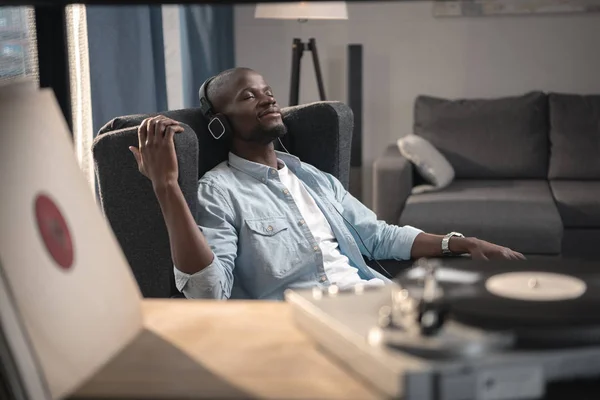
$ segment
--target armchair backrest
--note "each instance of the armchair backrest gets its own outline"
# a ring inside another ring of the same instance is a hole
[[[167,231],[161,212],[150,182],[138,172],[136,162],[128,147],[137,145],[137,128],[142,120],[151,115],[130,115],[113,119],[101,129],[93,145],[93,154],[102,209],[112,228],[128,260],[144,297],[171,297],[178,294],[174,284],[173,269]],[[282,140],[287,149],[302,160],[338,178],[344,186],[348,188],[353,121],[352,111],[345,104],[338,102],[319,102],[310,104],[285,108],[282,111],[284,122],[288,128],[288,134]],[[185,124],[183,133],[174,136],[179,168],[179,184],[193,215],[196,216],[198,179],[205,173],[226,159],[229,151],[225,143],[214,139],[208,132],[206,126],[207,122],[198,108],[168,111],[161,114]]]

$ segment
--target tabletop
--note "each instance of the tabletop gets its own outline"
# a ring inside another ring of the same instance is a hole
[[[380,394],[320,351],[315,343],[295,326],[289,305],[283,302],[186,300],[174,299],[144,299],[142,306],[146,328],[135,340],[76,392],[72,398],[197,398],[201,397],[238,398],[368,399],[379,398]]]

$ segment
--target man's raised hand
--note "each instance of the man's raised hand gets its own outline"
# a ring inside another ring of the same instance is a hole
[[[139,143],[138,148],[132,146],[128,147],[133,154],[137,162],[139,171],[151,180],[155,188],[161,186],[177,182],[178,174],[178,168],[175,149],[173,139],[174,135],[183,131],[184,129],[178,122],[163,116],[156,116],[144,120],[138,128],[138,135]]]

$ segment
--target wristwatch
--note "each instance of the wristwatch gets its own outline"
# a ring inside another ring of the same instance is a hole
[[[465,238],[464,237],[464,235],[460,233],[456,232],[449,232],[442,240],[442,253],[444,256],[453,255],[453,253],[449,248],[449,244],[450,238],[455,237]]]

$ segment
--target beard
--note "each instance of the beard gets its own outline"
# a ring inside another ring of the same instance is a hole
[[[248,140],[254,142],[264,144],[268,144],[274,141],[283,137],[287,134],[287,128],[285,124],[282,123],[268,128],[259,125],[253,130]]]

